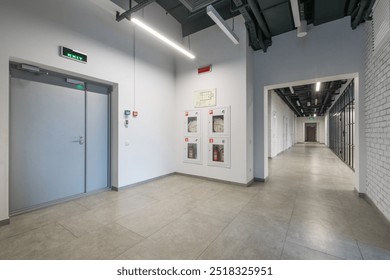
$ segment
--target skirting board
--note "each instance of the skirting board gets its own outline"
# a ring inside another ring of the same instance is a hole
[[[358,192],[355,187],[355,189],[354,190],[356,195],[360,198],[364,199],[367,203],[375,209],[375,211],[379,213],[379,214],[386,223],[390,226],[390,220],[387,219],[387,218],[367,194]]]
[[[268,181],[268,177],[264,178],[259,178],[255,177],[254,180],[256,182],[267,182]]]
[[[187,174],[185,173],[175,172],[175,174],[185,176],[191,177],[208,180],[211,181],[218,182],[222,183],[235,185],[247,187],[251,186],[255,180],[256,179],[253,179],[246,184],[242,183],[238,183],[230,181],[223,180],[206,177],[202,176]]]
[[[3,226],[10,224],[10,219],[7,219],[0,221],[0,227]]]
[[[125,190],[129,188],[131,188],[144,184],[157,180],[170,176],[174,175],[176,173],[172,173],[168,174],[156,177],[146,180],[142,181],[132,184],[124,186],[119,188],[114,186],[111,187],[112,190],[115,191],[119,192],[121,190]]]

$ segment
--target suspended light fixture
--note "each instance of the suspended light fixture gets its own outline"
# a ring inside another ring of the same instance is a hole
[[[317,105],[318,101],[317,97],[316,99],[315,97],[315,105]]]
[[[314,112],[313,117],[316,117],[318,115],[316,114]]]
[[[299,7],[298,0],[290,0],[293,16],[294,23],[295,27],[299,27],[301,23],[300,22],[300,11]]]
[[[299,100],[296,100],[297,105],[300,106],[301,106]]]
[[[188,57],[191,59],[195,59],[195,55],[188,51],[178,44],[169,39],[160,33],[137,18],[131,17],[131,22],[135,23],[135,24],[143,29],[166,44],[170,46]]]
[[[208,15],[219,27],[235,45],[239,44],[239,39],[235,33],[231,30],[223,19],[220,15],[215,9],[212,5],[208,5],[210,6],[207,6],[207,13]]]
[[[294,90],[292,86],[289,87],[289,88],[292,94],[294,94]]]
[[[307,34],[307,22],[305,19],[304,9],[304,5],[297,0],[290,0],[290,2],[292,10],[294,22],[294,24],[297,29],[297,37],[305,37]]]
[[[316,85],[316,92],[318,92],[320,90],[321,82],[317,82]]]
[[[301,38],[306,36],[307,34],[307,22],[306,20],[302,20],[300,24],[301,25],[297,27],[297,37],[300,37]]]

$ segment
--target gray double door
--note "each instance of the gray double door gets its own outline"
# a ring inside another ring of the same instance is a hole
[[[66,82],[66,78],[62,77],[34,74],[12,68],[10,82],[10,212],[14,213],[72,196],[109,187],[109,87],[84,83],[75,84]]]

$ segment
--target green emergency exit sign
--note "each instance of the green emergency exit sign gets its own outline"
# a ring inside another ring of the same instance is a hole
[[[87,55],[78,51],[65,47],[61,46],[60,49],[60,55],[63,57],[80,62],[85,63],[87,63]]]

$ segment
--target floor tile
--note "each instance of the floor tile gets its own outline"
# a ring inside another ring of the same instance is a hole
[[[2,227],[0,227],[0,240],[36,229],[48,224],[70,216],[77,215],[85,212],[89,210],[73,201],[69,201],[71,202],[66,202],[36,210],[26,213],[12,217],[11,218],[10,224]]]
[[[342,259],[335,256],[334,256],[318,251],[295,244],[291,242],[286,242],[284,246],[282,257],[283,260],[339,260]]]
[[[200,213],[215,217],[225,222],[229,222],[233,220],[235,216],[239,213],[252,198],[252,194],[238,191],[228,190],[224,190],[211,197],[207,200],[197,206],[194,210]]]
[[[131,230],[144,237],[148,237],[159,230],[178,218],[187,212],[191,209],[190,205],[184,202],[180,201],[176,201],[176,203],[167,203],[165,201],[158,203],[154,204],[147,208],[128,215],[121,218],[117,220],[117,223]]]
[[[214,242],[206,249],[200,257],[200,259],[280,259],[286,234],[287,233],[288,223],[277,219],[264,216],[260,216],[244,213],[236,217]]]
[[[387,250],[385,249],[372,246],[369,245],[362,242],[358,242],[359,247],[362,253],[364,259],[369,260],[390,260],[390,250]]]
[[[57,248],[76,239],[76,237],[59,224],[52,223],[25,233],[8,238],[0,241],[0,259],[34,259],[38,256],[52,249]]]
[[[356,241],[352,236],[344,235],[334,231],[330,230],[325,226],[319,222],[306,222],[304,223],[290,225],[286,240],[293,243],[318,251],[341,258],[348,259],[363,259]]]
[[[107,259],[113,259],[144,239],[142,237],[115,223],[103,227],[99,230],[90,233],[80,238],[78,238],[58,248],[49,251],[39,257],[41,259],[57,259],[55,260],[72,259],[79,260],[84,259],[88,260]]]
[[[227,224],[215,218],[202,214],[194,212],[189,212],[145,240],[141,242],[117,258],[120,259],[196,259],[222,231],[226,226]]]

